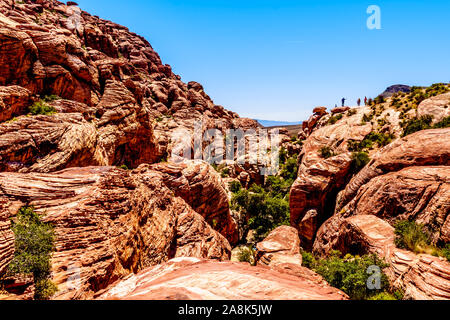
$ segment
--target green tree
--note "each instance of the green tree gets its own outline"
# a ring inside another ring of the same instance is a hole
[[[51,224],[43,222],[40,216],[35,212],[33,207],[23,207],[18,211],[16,219],[11,221],[13,230],[15,237],[15,254],[13,259],[8,266],[8,273],[12,275],[15,274],[32,274],[35,287],[35,299],[43,300],[48,299],[57,291],[56,286],[49,280],[51,269],[51,254],[54,248],[54,230]]]

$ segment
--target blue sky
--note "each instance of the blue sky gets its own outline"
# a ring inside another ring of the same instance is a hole
[[[355,105],[358,97],[374,97],[391,84],[428,85],[433,83],[450,81],[450,0],[370,1],[339,1],[311,0],[307,1],[267,0],[252,1],[239,0],[76,0],[81,8],[93,14],[126,26],[132,31],[144,36],[160,55],[164,63],[170,64],[175,72],[181,76],[183,81],[199,81],[215,102],[246,117],[287,121],[301,121],[308,117],[315,106],[335,107],[343,96],[349,99],[348,104]],[[366,25],[368,5],[377,4],[381,10],[381,30],[369,30]]]

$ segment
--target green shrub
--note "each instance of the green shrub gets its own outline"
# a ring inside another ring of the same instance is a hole
[[[231,181],[229,184],[230,191],[233,193],[238,193],[242,188],[242,186],[240,182],[238,181]]]
[[[287,150],[283,147],[282,147],[279,152],[279,162],[280,164],[284,164],[287,160],[288,158],[288,154]]]
[[[226,167],[222,169],[221,173],[221,177],[224,178],[229,177],[230,171],[231,170],[227,167]]]
[[[41,100],[36,102],[31,106],[29,108],[29,112],[33,115],[51,115],[55,113],[56,113],[56,109],[51,106],[48,105],[45,101]]]
[[[373,131],[367,135],[362,141],[348,140],[348,151],[358,152],[366,150],[369,150],[373,149],[375,143],[379,147],[383,147],[391,143],[395,137],[393,134],[381,133]]]
[[[249,218],[248,220],[247,227],[255,231],[255,240],[259,241],[264,239],[269,232],[282,225],[290,225],[289,203],[287,197],[282,198],[281,194],[273,193],[262,188],[261,186],[254,185],[248,190],[242,189],[233,195],[232,200],[232,208],[236,210],[240,210]]]
[[[450,116],[446,117],[439,122],[434,125],[433,128],[446,128],[450,127]]]
[[[440,256],[445,258],[450,261],[450,244],[446,244],[446,246],[442,248],[437,247],[432,244],[431,236],[427,229],[422,225],[408,220],[404,220],[396,223],[395,228],[395,243],[398,248],[409,250],[417,254],[424,253],[436,256]]]
[[[417,118],[411,119],[403,123],[402,124],[402,125],[404,129],[403,134],[402,136],[405,137],[406,136],[422,130],[430,129],[431,127],[432,120],[432,116],[426,115],[428,116],[423,116],[419,118]]]
[[[402,300],[400,299],[399,299],[395,296],[394,295],[387,292],[382,292],[368,298],[368,300]]]
[[[339,289],[348,294],[351,299],[356,300],[368,299],[376,296],[384,292],[389,289],[389,283],[386,275],[381,271],[381,290],[372,290],[367,287],[367,283],[371,275],[368,271],[370,266],[377,266],[382,269],[388,266],[375,255],[353,256],[349,254],[342,258],[342,254],[338,251],[333,251],[329,257],[323,259],[315,258],[312,254],[308,253],[302,252],[303,260],[303,265],[313,270],[322,276],[330,285]]]
[[[251,247],[241,247],[238,253],[238,260],[241,262],[247,262],[253,265],[254,265],[255,262],[254,251]]]
[[[350,109],[349,111],[348,109],[347,116],[350,116],[348,117],[355,115],[357,112],[357,110],[355,109]]]
[[[442,248],[441,252],[443,257],[445,257],[449,262],[450,260],[450,244],[445,244],[447,245],[443,248]]]
[[[124,164],[121,165],[117,167],[123,170],[129,170],[128,166]]]
[[[35,284],[35,290],[34,299],[37,300],[49,300],[58,290],[57,286],[50,280],[48,279],[39,279]]]
[[[297,178],[298,170],[298,166],[297,159],[296,157],[292,157],[288,159],[287,159],[284,165],[282,165],[281,169],[280,176],[286,180],[292,180],[292,182]]]
[[[305,251],[302,250],[301,255],[302,253],[302,265],[307,268],[312,269],[314,268],[317,262],[315,258],[312,253]]]
[[[47,299],[56,292],[56,287],[49,281],[51,269],[51,254],[54,248],[54,230],[52,225],[42,221],[40,216],[36,213],[32,207],[22,207],[17,214],[16,220],[11,221],[12,227],[15,237],[15,252],[14,257],[8,266],[8,274],[12,275],[17,274],[32,274],[35,287],[35,299]]]
[[[430,236],[422,225],[406,220],[397,222],[395,226],[395,236],[396,234],[395,243],[398,248],[410,250],[416,253],[422,253],[426,248],[430,246],[431,242]]]
[[[370,158],[368,153],[363,151],[358,151],[360,152],[353,152],[351,156],[353,163],[354,168],[356,171],[360,171],[363,168],[370,162]]]
[[[265,183],[265,187],[266,191],[270,192],[270,195],[273,197],[285,198],[289,193],[292,183],[293,185],[293,180],[291,179],[286,180],[279,176],[268,176]]]
[[[334,116],[331,116],[328,121],[328,124],[334,124],[343,118],[343,114],[338,114]]]
[[[53,95],[46,95],[43,100],[45,102],[52,102],[58,100],[62,99],[61,98],[61,97],[51,94]]]
[[[372,121],[373,117],[374,117],[374,113],[369,113],[371,114],[364,114],[362,118],[362,124],[364,124],[368,122]]]
[[[385,102],[385,100],[383,96],[381,95],[380,95],[374,99],[374,103],[377,104],[381,104]]]
[[[335,155],[332,150],[329,146],[323,146],[319,151],[322,158],[327,159],[332,157],[335,156]]]

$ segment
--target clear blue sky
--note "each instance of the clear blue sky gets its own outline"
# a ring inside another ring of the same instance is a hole
[[[317,0],[302,1],[272,0],[127,0],[76,0],[83,10],[126,26],[132,31],[144,36],[160,55],[164,63],[170,64],[175,72],[186,82],[194,80],[203,84],[206,91],[216,103],[247,117],[262,119],[290,121],[301,121],[309,116],[313,107],[322,105],[330,107],[340,103],[342,97],[349,98],[349,105],[355,105],[357,97],[376,96],[391,84],[427,85],[438,82],[450,82],[450,1],[446,0],[333,1]],[[367,15],[366,10],[371,3],[381,7],[382,30],[369,30],[366,26]]]

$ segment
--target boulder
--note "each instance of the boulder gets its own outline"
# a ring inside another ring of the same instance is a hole
[[[424,100],[420,103],[417,109],[417,115],[420,117],[429,115],[433,117],[432,123],[436,123],[439,122],[446,117],[450,117],[450,92],[443,94]]]
[[[350,107],[338,107],[331,110],[332,115],[333,114],[342,113],[348,112],[346,111],[350,110]]]
[[[257,251],[256,256],[258,265],[266,265],[275,268],[283,269],[284,268],[289,269],[292,264],[294,268],[302,265],[302,257],[300,253],[300,241],[297,229],[287,226],[281,226],[270,233],[263,241],[258,243],[256,247]]]

